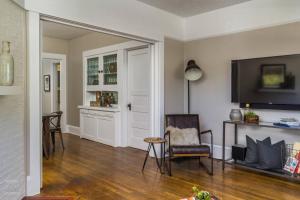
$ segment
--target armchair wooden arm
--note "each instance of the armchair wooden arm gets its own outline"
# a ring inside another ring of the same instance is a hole
[[[166,131],[164,135],[164,140],[165,138],[168,142],[168,150],[170,150],[170,131]],[[168,136],[168,140],[167,138]],[[164,151],[164,153],[165,153],[165,152]]]
[[[213,134],[211,130],[204,130],[206,131],[202,131],[201,130],[200,135],[207,134],[209,133],[210,135],[211,141],[210,145],[211,143],[211,158],[213,158]]]

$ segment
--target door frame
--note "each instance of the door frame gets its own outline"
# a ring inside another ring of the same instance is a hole
[[[60,93],[61,111],[64,113],[62,119],[61,126],[62,124],[62,132],[66,132],[67,122],[67,66],[66,55],[64,54],[59,54],[43,52],[42,55],[42,59],[50,59],[57,60],[59,61],[61,66],[60,77],[60,88],[61,86]],[[53,75],[54,71],[52,67],[50,71],[51,79],[50,77],[51,91],[51,111],[53,111],[54,103],[54,97],[53,92],[52,90],[54,85],[53,78],[54,77]]]
[[[28,116],[26,124],[27,138],[26,142],[27,162],[27,171],[26,194],[28,196],[32,196],[40,193],[42,170],[41,162],[42,158],[42,133],[42,129],[41,96],[41,55],[41,46],[42,42],[41,39],[40,20],[50,21],[82,28],[103,33],[107,33],[124,37],[143,42],[152,43],[151,52],[153,64],[151,69],[152,83],[151,93],[152,105],[152,122],[151,127],[153,131],[153,136],[159,137],[163,136],[164,126],[164,40],[146,39],[138,36],[125,34],[103,28],[81,23],[48,16],[44,16],[39,13],[32,11],[27,11],[27,59],[28,63],[27,84],[27,102],[28,106],[27,114]]]

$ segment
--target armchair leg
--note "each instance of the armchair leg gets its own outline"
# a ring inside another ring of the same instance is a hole
[[[211,171],[210,175],[213,175],[213,157],[211,157]]]
[[[168,162],[169,174],[169,176],[172,176],[171,169],[171,156],[169,152]]]

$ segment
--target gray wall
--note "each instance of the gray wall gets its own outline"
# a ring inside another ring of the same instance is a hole
[[[43,39],[43,52],[48,53],[52,53],[63,54],[67,55],[69,51],[69,41],[67,40],[60,39],[48,37],[44,36]]]
[[[183,66],[184,68],[184,43],[180,41],[169,38],[165,38],[165,52],[164,50],[165,58],[164,80],[165,86],[164,84],[165,96],[165,114],[179,114],[184,112],[184,71]]]
[[[24,126],[25,106],[24,89],[21,95],[13,96],[0,96],[0,145],[0,199],[22,199],[25,193],[25,175],[26,177],[25,168],[25,131]],[[26,56],[26,42],[25,11],[9,0],[0,0],[0,42],[2,43],[3,40],[11,42],[11,53],[14,58],[15,79],[14,84],[23,88],[25,88]]]
[[[191,85],[191,112],[200,114],[202,129],[212,129],[214,133],[215,143],[221,145],[222,125],[222,121],[229,118],[229,113],[232,108],[238,108],[238,104],[232,104],[230,96],[231,94],[231,60],[236,59],[253,58],[258,57],[271,56],[300,53],[300,23],[293,23],[291,24],[235,34],[187,42],[184,46],[185,61],[191,58],[196,59],[197,62],[204,71],[205,75],[203,79]],[[267,136],[272,136],[273,141],[277,141],[284,138],[288,143],[292,143],[296,141],[300,141],[300,137],[299,133],[288,131],[268,129],[241,128],[240,133],[240,143],[244,143],[245,139],[244,134],[249,134],[255,138],[263,138]],[[278,120],[282,117],[294,117],[300,120],[300,116],[299,112],[289,111],[278,111],[256,110],[262,120],[269,121],[274,121]],[[230,126],[228,130],[227,143],[228,145],[233,143],[233,135]]]

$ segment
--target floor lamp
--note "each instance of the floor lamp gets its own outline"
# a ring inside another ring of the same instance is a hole
[[[195,60],[189,60],[187,64],[187,66],[185,70],[185,79],[189,80],[188,81],[188,112],[190,115],[190,81],[196,81],[200,79],[202,77],[203,73],[203,72],[200,67],[196,64]]]

